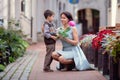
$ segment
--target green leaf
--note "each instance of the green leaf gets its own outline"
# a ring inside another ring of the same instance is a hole
[[[9,62],[11,63],[15,61],[16,60],[12,57],[9,57]]]

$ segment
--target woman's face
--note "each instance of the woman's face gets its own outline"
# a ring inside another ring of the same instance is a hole
[[[61,16],[61,21],[63,25],[68,24],[69,21],[67,17],[63,14]]]

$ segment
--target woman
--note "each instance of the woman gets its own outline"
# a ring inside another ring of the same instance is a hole
[[[73,20],[72,15],[68,12],[63,12],[63,14],[62,12],[60,16],[61,18],[61,23],[62,21],[64,31],[66,30],[66,33],[68,36],[63,38],[63,37],[60,36],[60,38],[62,42],[63,47],[61,51],[57,51],[52,53],[53,60],[54,59],[58,61],[62,64],[64,65],[60,66],[62,65],[57,66],[57,70],[58,68],[59,70],[63,68],[67,68],[65,69],[70,70],[75,67],[77,70],[84,70],[92,68],[90,66],[90,65],[87,60],[83,52],[79,46],[78,43],[79,42],[78,35],[76,27],[72,27],[69,25],[69,21],[72,21]],[[68,29],[69,27],[69,30],[67,30]]]

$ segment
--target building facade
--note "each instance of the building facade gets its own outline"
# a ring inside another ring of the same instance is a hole
[[[111,24],[111,5],[112,5],[111,2],[113,0],[79,0],[79,3],[77,4],[70,4],[69,0],[0,0],[0,25],[2,25],[7,29],[9,25],[8,24],[9,20],[14,19],[16,20],[14,21],[19,21],[20,25],[21,30],[22,28],[23,33],[28,35],[27,39],[32,39],[32,42],[37,42],[37,33],[40,32],[41,32],[41,27],[44,21],[44,17],[43,14],[46,9],[49,9],[55,12],[55,21],[56,27],[57,27],[61,26],[60,17],[60,13],[64,11],[70,11],[73,16],[76,22],[81,24],[82,29],[83,30],[78,32],[83,32],[83,34],[85,34],[89,32],[89,29],[93,28],[93,29],[96,34],[99,30],[99,27],[104,26],[102,27],[110,26]],[[120,0],[117,0],[116,15],[115,22],[118,23],[120,22],[120,13],[119,15],[120,9]]]
[[[104,26],[104,28],[107,24],[107,0],[80,0],[79,3],[76,8],[76,12],[78,23],[81,23],[82,24],[82,28],[83,34],[86,34],[90,32],[91,34],[91,32],[93,33],[97,33],[99,31],[99,27]]]

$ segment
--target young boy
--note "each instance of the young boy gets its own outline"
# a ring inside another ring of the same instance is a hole
[[[44,62],[44,66],[43,71],[48,72],[54,72],[52,71],[54,70],[50,69],[50,65],[53,59],[52,56],[52,52],[55,51],[55,45],[57,37],[56,36],[56,32],[55,27],[52,22],[54,19],[54,12],[51,11],[51,10],[47,10],[44,12],[44,16],[46,20],[46,22],[45,20],[43,27],[44,25],[42,32],[43,30],[44,36],[44,40],[46,47],[46,53]]]

